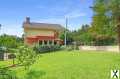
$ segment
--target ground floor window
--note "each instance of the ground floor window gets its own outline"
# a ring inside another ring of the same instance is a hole
[[[44,40],[44,44],[47,45],[48,41]]]
[[[54,45],[58,44],[56,43],[58,42],[54,41]]]
[[[49,44],[52,45],[52,40],[49,40]]]
[[[42,40],[40,40],[39,43],[39,45],[42,45]]]
[[[41,45],[54,45],[58,44],[58,42],[53,40],[39,40],[38,44]]]

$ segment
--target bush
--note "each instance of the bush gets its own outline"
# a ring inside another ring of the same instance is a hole
[[[6,53],[8,50],[6,47],[0,47],[0,53]]]
[[[60,50],[62,48],[58,45],[44,45],[42,46],[35,46],[34,49],[37,53],[45,53],[55,51]]]
[[[66,47],[66,50],[71,51],[75,49],[71,47],[73,46],[70,46]]]
[[[33,63],[34,65],[35,60],[36,62],[37,55],[35,51],[31,48],[26,46],[20,46],[18,49],[18,51],[16,57],[18,61],[19,66],[20,65],[22,65],[26,68],[24,69],[29,69],[29,68]]]
[[[65,47],[65,50],[70,51],[75,50],[79,50],[79,46],[75,45],[69,45]]]
[[[0,79],[18,79],[17,75],[16,75],[15,71],[11,70],[7,68],[0,68]]]
[[[4,53],[7,53],[8,49],[5,47],[0,47],[0,61],[3,60],[4,60]]]
[[[116,40],[115,39],[115,38],[108,36],[102,35],[100,36],[101,35],[97,36],[94,40],[94,45],[99,46],[104,46],[111,45],[115,45]]]
[[[0,46],[3,46],[9,48],[16,48],[20,46],[21,45],[23,45],[23,41],[22,38],[21,38],[14,36],[3,34],[5,35],[1,35],[0,38]]]

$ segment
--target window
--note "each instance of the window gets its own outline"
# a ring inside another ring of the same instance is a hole
[[[57,43],[55,40],[54,42],[55,46]]]
[[[47,45],[47,41],[45,39],[44,44]]]
[[[49,42],[50,46],[52,43],[52,41],[50,39]]]
[[[39,44],[40,45],[42,45],[42,41],[40,39]]]

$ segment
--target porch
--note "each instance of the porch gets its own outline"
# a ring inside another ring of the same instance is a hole
[[[51,36],[38,36],[34,37],[27,37],[26,39],[26,43],[30,45],[37,45],[35,44],[40,45],[62,45],[63,43],[64,42],[60,39],[55,38]]]

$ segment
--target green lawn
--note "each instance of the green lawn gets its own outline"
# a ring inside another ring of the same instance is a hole
[[[110,70],[113,69],[120,69],[120,54],[116,53],[109,52],[87,51],[58,51],[60,52],[50,53],[42,54],[42,55],[32,67],[31,65],[31,70],[28,74],[23,68],[16,68],[14,69],[16,73],[20,78],[21,79],[110,79]],[[0,61],[0,65],[2,65],[5,63],[1,62]],[[7,60],[6,62],[8,62]]]

